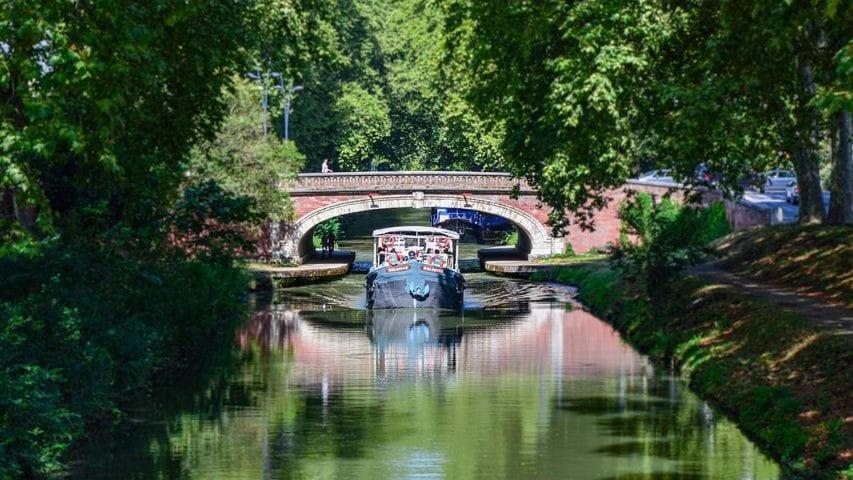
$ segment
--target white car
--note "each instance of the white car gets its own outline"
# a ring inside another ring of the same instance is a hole
[[[774,169],[761,175],[765,180],[765,187],[783,187],[787,188],[792,181],[796,184],[796,173],[790,170],[780,169]]]
[[[665,182],[669,183],[674,182],[670,169],[659,169],[655,170],[651,170],[642,174],[637,178],[641,181],[656,182]]]

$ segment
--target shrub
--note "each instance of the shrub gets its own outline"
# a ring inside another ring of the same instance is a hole
[[[187,187],[170,218],[172,226],[172,244],[189,257],[212,262],[228,262],[236,256],[242,256],[254,252],[255,242],[246,225],[261,223],[263,216],[257,211],[255,200],[250,197],[231,194],[212,181],[206,181],[200,184]]]
[[[325,236],[330,234],[334,235],[336,241],[344,238],[345,234],[341,222],[339,218],[332,218],[321,223],[316,226],[312,238],[314,246],[318,248],[322,247],[322,240]]]
[[[514,229],[510,231],[504,232],[498,237],[497,242],[499,245],[514,246],[518,244],[519,239],[519,235],[518,230]]]
[[[655,204],[647,193],[640,193],[620,207],[619,213],[623,226],[623,246],[614,256],[617,269],[628,279],[642,281],[655,310],[659,307],[672,279],[684,266],[696,263],[702,258],[705,248],[712,240],[729,233],[730,227],[726,218],[724,204],[716,202],[705,208],[679,205],[666,198]],[[628,241],[629,235],[633,235],[637,241]]]

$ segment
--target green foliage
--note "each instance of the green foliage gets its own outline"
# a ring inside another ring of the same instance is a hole
[[[726,218],[724,205],[718,201],[705,208],[682,206],[666,198],[655,204],[648,193],[640,193],[622,205],[619,214],[624,232],[635,237],[636,241],[624,243],[615,260],[618,270],[629,280],[642,280],[653,306],[659,307],[671,281],[684,266],[697,263],[703,256],[705,247],[713,240],[730,232],[731,228]]]
[[[800,179],[802,220],[814,220],[824,216],[819,186],[820,147],[841,127],[830,123],[831,114],[850,109],[853,87],[852,68],[853,7],[847,2],[826,1],[806,2],[725,2],[701,0],[691,2],[586,0],[581,2],[535,1],[453,0],[446,5],[445,70],[451,72],[478,116],[498,134],[504,166],[538,187],[542,199],[552,207],[556,229],[572,221],[586,224],[590,212],[603,204],[602,190],[620,185],[629,173],[656,166],[672,168],[677,178],[693,184],[696,165],[705,162],[718,176],[719,185],[728,194],[741,194],[745,177],[771,166],[793,165]]]
[[[336,242],[346,237],[340,218],[336,217],[325,221],[319,224],[315,227],[312,239],[315,247],[322,247],[322,240],[325,236],[330,234],[335,236]]]
[[[452,26],[447,44],[450,56],[462,64],[457,70],[467,71],[468,97],[477,111],[495,131],[501,132],[501,150],[504,155],[503,166],[537,187],[543,200],[553,208],[552,219],[556,230],[568,223],[567,213],[573,213],[577,222],[589,225],[591,211],[604,204],[603,190],[622,184],[643,148],[637,127],[650,97],[653,60],[661,43],[669,34],[669,17],[654,1],[626,2],[598,1],[572,2],[530,0],[519,2],[456,0],[448,6],[448,23]]]
[[[263,217],[256,210],[256,203],[251,197],[235,196],[226,192],[213,181],[207,181],[201,184],[189,187],[185,190],[171,217],[174,243],[184,254],[190,257],[216,263],[229,263],[234,257],[254,252],[255,241],[248,231],[249,226],[259,223]]]
[[[502,234],[497,244],[503,245],[514,246],[518,244],[519,240],[519,233],[517,229],[513,229],[512,231],[509,231]]]
[[[250,10],[250,24],[252,28],[242,46],[246,55],[262,70],[270,70],[281,72],[286,80],[296,78],[313,65],[340,62],[334,21],[339,13],[337,1],[293,0],[252,0],[245,2]],[[273,108],[281,106],[274,102],[281,97],[273,97]]]
[[[226,115],[214,138],[198,145],[193,150],[187,175],[192,183],[214,181],[231,194],[247,196],[253,199],[258,211],[265,220],[276,221],[287,221],[292,215],[290,199],[281,183],[291,178],[302,168],[304,157],[293,142],[280,141],[274,134],[264,138],[262,121],[263,111],[261,105],[262,92],[260,87],[236,76],[233,80],[233,88],[225,93],[223,98],[226,108]]]
[[[294,105],[294,137],[307,157],[309,169],[317,171],[323,159],[330,159],[338,170],[366,170],[372,167],[383,169],[439,170],[477,169],[496,166],[499,159],[498,138],[472,110],[466,98],[467,84],[457,65],[449,65],[442,49],[446,36],[444,9],[437,3],[423,0],[351,0],[332,3],[329,21],[335,37],[331,51],[334,59],[328,62],[313,62],[301,73],[305,89]]]
[[[112,0],[95,6],[83,3],[24,0],[6,4],[0,17],[0,36],[3,40],[3,61],[0,65],[0,88],[5,99],[0,110],[0,190],[13,192],[18,198],[18,212],[12,215],[14,222],[42,235],[55,229],[74,235],[94,235],[116,228],[132,228],[137,239],[156,234],[157,222],[175,197],[182,177],[182,162],[194,141],[212,133],[223,109],[218,94],[229,81],[231,72],[244,70],[240,44],[245,41],[247,3],[194,0],[178,4],[165,1],[135,2]],[[36,208],[34,219],[23,214],[24,207]],[[5,240],[11,234],[7,222],[1,234]]]
[[[358,84],[350,82],[342,85],[333,109],[338,119],[339,132],[336,141],[338,153],[338,164],[340,169],[351,171],[377,170],[379,166],[386,162],[378,151],[381,144],[390,135],[391,129],[388,106],[382,97],[369,92]]]
[[[155,372],[175,368],[191,368],[196,357],[224,340],[243,313],[242,293],[247,283],[243,273],[230,267],[171,259],[167,262],[147,263],[121,258],[100,250],[47,248],[35,258],[7,257],[0,259],[0,434],[0,478],[43,476],[59,469],[70,446],[83,432],[85,426],[115,417],[122,402],[144,390]]]
[[[120,408],[132,394],[142,393],[156,374],[183,365],[192,366],[198,354],[229,338],[243,307],[241,298],[248,282],[230,263],[233,255],[248,251],[245,222],[287,218],[289,209],[278,183],[300,167],[301,157],[293,144],[260,141],[257,89],[239,79],[258,58],[295,66],[329,44],[308,39],[329,39],[321,5],[280,0],[242,2],[205,0],[136,2],[112,0],[97,3],[21,0],[0,6],[0,56],[0,274],[0,477],[43,477],[60,469],[67,450],[89,428],[121,416]],[[259,46],[275,48],[271,55]]]

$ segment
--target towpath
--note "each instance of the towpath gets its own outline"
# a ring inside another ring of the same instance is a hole
[[[786,310],[794,312],[840,334],[849,335],[853,334],[853,310],[840,305],[823,303],[819,299],[799,293],[793,290],[755,281],[738,275],[726,270],[714,263],[707,263],[688,268],[688,273],[707,279],[713,282],[732,286],[742,293],[778,306]]]

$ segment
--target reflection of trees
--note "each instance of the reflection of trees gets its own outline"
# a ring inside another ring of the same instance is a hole
[[[273,307],[268,310],[260,310],[253,313],[250,319],[237,333],[237,341],[240,347],[244,349],[254,345],[265,348],[285,347],[289,345],[298,327],[299,319],[298,311],[277,307]]]
[[[258,312],[238,333],[243,360],[233,362],[229,376],[214,378],[199,399],[131,448],[145,453],[146,466],[126,478],[153,478],[155,472],[166,478],[396,478],[415,475],[455,478],[708,478],[772,478],[773,466],[754,457],[754,450],[731,423],[718,421],[712,412],[671,378],[656,376],[645,360],[628,347],[610,327],[581,310],[567,311],[559,304],[537,304],[511,321],[494,323],[478,318],[395,315],[388,311],[368,318],[349,312],[295,312],[276,305]]]

